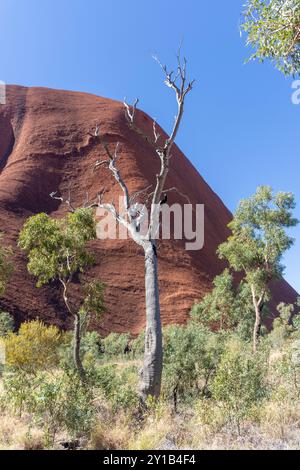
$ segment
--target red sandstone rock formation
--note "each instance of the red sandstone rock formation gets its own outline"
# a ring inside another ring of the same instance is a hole
[[[42,211],[58,217],[66,213],[66,207],[49,197],[50,192],[57,191],[65,195],[71,185],[74,205],[80,205],[87,190],[92,200],[103,186],[107,191],[106,196],[108,203],[119,196],[119,188],[110,174],[104,169],[94,172],[93,167],[95,161],[105,155],[100,143],[88,135],[97,123],[101,123],[101,133],[112,144],[120,141],[120,154],[119,167],[131,191],[136,191],[146,187],[153,181],[158,168],[158,160],[151,147],[132,130],[128,128],[121,103],[87,94],[36,88],[9,86],[7,90],[7,104],[0,106],[0,229],[5,234],[5,241],[14,248],[14,275],[0,304],[1,308],[10,311],[18,321],[38,317],[61,326],[66,325],[66,313],[57,284],[36,290],[34,279],[27,274],[25,257],[16,246],[18,233],[27,217]],[[211,279],[223,269],[223,264],[216,258],[216,249],[228,236],[227,225],[232,215],[179,149],[174,147],[171,170],[168,177],[167,187],[176,186],[180,192],[187,195],[191,203],[205,203],[205,247],[200,251],[185,251],[183,243],[179,241],[164,241],[159,243],[159,272],[162,319],[164,324],[184,322],[193,303],[211,289]],[[98,240],[90,244],[96,255],[96,265],[86,274],[85,279],[98,278],[106,284],[106,301],[108,309],[101,326],[93,325],[104,333],[111,331],[138,333],[144,325],[144,267],[142,250],[130,240]],[[281,301],[292,302],[298,294],[283,280],[273,286],[274,299],[272,308]],[[139,125],[151,132],[151,120],[146,114],[138,112]],[[170,193],[169,202],[187,202],[175,193]],[[74,296],[78,299],[80,288],[80,284],[74,286]]]

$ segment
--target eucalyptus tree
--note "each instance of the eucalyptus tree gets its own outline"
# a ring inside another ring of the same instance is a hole
[[[281,278],[284,269],[281,263],[283,253],[291,247],[294,241],[286,232],[287,228],[295,226],[298,222],[293,216],[292,212],[295,206],[294,196],[290,193],[280,192],[274,195],[271,187],[261,185],[253,196],[240,202],[233,219],[229,224],[232,234],[225,243],[221,244],[218,250],[220,258],[225,258],[233,270],[244,273],[244,279],[250,288],[255,316],[255,321],[253,329],[253,352],[257,351],[258,344],[262,322],[262,308],[269,297],[269,283],[273,280]]]
[[[86,379],[86,374],[80,356],[81,339],[88,325],[91,315],[100,315],[104,310],[103,285],[97,281],[84,286],[80,307],[71,298],[70,286],[78,273],[82,272],[94,262],[93,255],[86,249],[86,243],[96,238],[96,230],[95,221],[92,209],[82,208],[69,213],[65,218],[57,220],[50,217],[44,212],[31,217],[26,221],[19,237],[19,246],[28,254],[28,271],[37,278],[37,287],[40,287],[52,281],[58,280],[62,287],[62,297],[69,315],[73,318],[74,324],[73,356],[74,364],[83,383]]]
[[[131,195],[128,187],[121,175],[117,165],[120,154],[120,148],[118,143],[114,149],[101,137],[100,126],[96,128],[94,138],[103,144],[106,157],[96,162],[95,168],[106,167],[112,174],[123,194],[124,208],[121,213],[112,203],[104,203],[103,198],[104,193],[103,187],[98,199],[97,206],[110,212],[118,223],[125,227],[131,238],[144,250],[146,314],[145,347],[143,364],[140,374],[140,387],[139,391],[142,404],[145,404],[149,396],[156,398],[160,396],[163,361],[162,334],[159,292],[158,283],[157,234],[159,229],[160,203],[167,192],[177,188],[166,188],[166,180],[171,164],[171,152],[183,117],[186,97],[193,87],[194,81],[187,80],[187,59],[182,59],[179,52],[177,56],[177,71],[170,71],[155,57],[164,74],[166,86],[172,90],[175,94],[177,105],[177,112],[170,136],[164,137],[158,133],[155,120],[149,134],[138,127],[136,120],[138,99],[131,105],[124,101],[125,118],[129,127],[142,141],[146,141],[151,147],[159,162],[160,168],[152,185],[153,191],[149,193],[149,187]],[[145,231],[140,229],[143,222],[145,226],[145,212],[150,213]],[[142,196],[148,191],[146,201]]]
[[[249,331],[252,326],[251,322],[252,318],[253,305],[249,293],[249,286],[244,282],[235,282],[234,277],[227,268],[220,275],[216,276],[213,282],[213,290],[205,296],[200,303],[194,305],[191,311],[191,315],[192,319],[201,324],[213,329],[218,328],[218,330],[235,330],[245,339],[249,339]]]
[[[245,17],[245,21],[242,27],[244,31],[248,34],[247,42],[254,50],[254,52],[249,59],[258,59],[262,61],[269,59],[274,63],[279,70],[288,75],[294,75],[299,74],[300,70],[300,4],[299,0],[248,0],[244,13]]]

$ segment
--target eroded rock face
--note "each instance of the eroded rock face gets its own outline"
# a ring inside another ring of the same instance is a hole
[[[154,181],[159,165],[158,159],[150,145],[134,132],[128,128],[121,103],[87,94],[36,88],[7,86],[7,104],[0,106],[0,229],[5,234],[5,242],[13,247],[15,272],[0,305],[15,315],[17,321],[39,317],[45,321],[67,326],[67,315],[62,302],[59,287],[55,284],[36,290],[34,279],[27,274],[25,257],[16,246],[18,233],[27,217],[42,211],[58,218],[66,213],[66,208],[48,196],[53,190],[65,195],[71,187],[74,205],[81,205],[87,191],[92,200],[102,188],[106,188],[106,201],[118,200],[119,188],[107,170],[93,171],[93,165],[97,159],[106,157],[101,142],[88,135],[99,122],[101,126],[101,134],[111,145],[120,141],[120,170],[131,191],[137,191],[145,188]],[[227,225],[232,215],[178,148],[174,147],[171,168],[166,187],[176,186],[180,193],[185,194],[193,204],[200,203],[205,205],[205,245],[201,251],[185,251],[183,241],[164,241],[159,243],[159,273],[162,319],[164,324],[185,322],[191,306],[211,289],[211,279],[225,267],[217,258],[215,253],[218,245],[228,237]],[[108,311],[100,324],[93,325],[105,334],[110,331],[138,333],[144,325],[144,263],[142,250],[130,240],[97,240],[90,244],[96,255],[96,264],[81,280],[89,280],[95,277],[106,284],[106,300]],[[280,301],[293,302],[297,294],[286,282],[280,282],[273,286],[274,296],[273,309]],[[140,126],[151,133],[152,126],[150,118],[140,111],[137,116]],[[169,203],[186,202],[178,193],[169,193]],[[75,302],[79,299],[81,285],[78,281],[73,290]]]

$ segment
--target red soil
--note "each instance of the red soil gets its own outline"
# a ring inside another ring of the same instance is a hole
[[[66,213],[66,207],[51,199],[49,193],[56,190],[65,195],[71,185],[74,205],[80,205],[87,190],[92,200],[104,186],[107,191],[106,196],[108,203],[119,196],[119,188],[110,174],[104,168],[93,173],[93,163],[105,155],[100,142],[88,135],[97,123],[101,123],[101,133],[111,143],[121,142],[119,166],[131,192],[145,188],[154,180],[158,167],[158,160],[151,147],[129,128],[124,117],[124,109],[121,103],[87,94],[36,88],[9,86],[7,90],[7,104],[0,107],[0,229],[5,235],[5,241],[14,248],[14,275],[0,303],[0,307],[13,313],[18,322],[31,318],[39,317],[48,322],[66,326],[66,313],[57,284],[36,290],[34,279],[26,272],[26,258],[16,245],[19,230],[28,216],[42,211],[58,217]],[[164,324],[185,322],[191,306],[211,289],[211,279],[224,268],[215,253],[218,246],[228,235],[227,225],[232,215],[178,148],[174,147],[171,167],[166,187],[176,186],[180,192],[187,195],[191,203],[205,203],[205,247],[199,251],[185,251],[182,241],[159,241],[159,273],[162,319]],[[98,240],[90,244],[96,255],[96,264],[83,278],[87,280],[95,277],[106,284],[106,301],[108,309],[101,326],[93,325],[104,333],[110,331],[138,333],[144,325],[144,265],[142,250],[130,240]],[[272,308],[281,301],[293,302],[298,294],[283,280],[273,286],[274,299]],[[138,112],[139,125],[151,132],[151,119],[142,112]],[[170,202],[186,202],[177,193],[170,193]],[[74,286],[74,295],[77,300],[80,294],[80,284]]]

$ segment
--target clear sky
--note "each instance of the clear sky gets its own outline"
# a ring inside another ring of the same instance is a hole
[[[140,106],[159,121],[164,128],[169,129],[174,117],[173,100],[170,91],[162,85],[161,71],[150,57],[155,52],[163,62],[174,63],[174,54],[180,41],[184,40],[184,51],[189,61],[191,74],[197,81],[194,91],[189,97],[184,121],[177,143],[229,208],[234,210],[239,200],[252,194],[258,185],[269,184],[276,190],[294,191],[298,202],[296,216],[300,219],[299,155],[300,129],[300,106],[292,105],[292,79],[284,77],[269,64],[252,63],[245,65],[244,61],[249,52],[244,45],[245,38],[240,38],[239,29],[243,0],[184,0],[0,0],[0,41],[1,47],[0,80],[27,86],[40,86],[83,91],[121,100],[126,95],[129,100],[137,96],[141,98]],[[300,292],[299,248],[300,244],[300,227],[291,232],[298,240],[285,258],[287,280]]]

